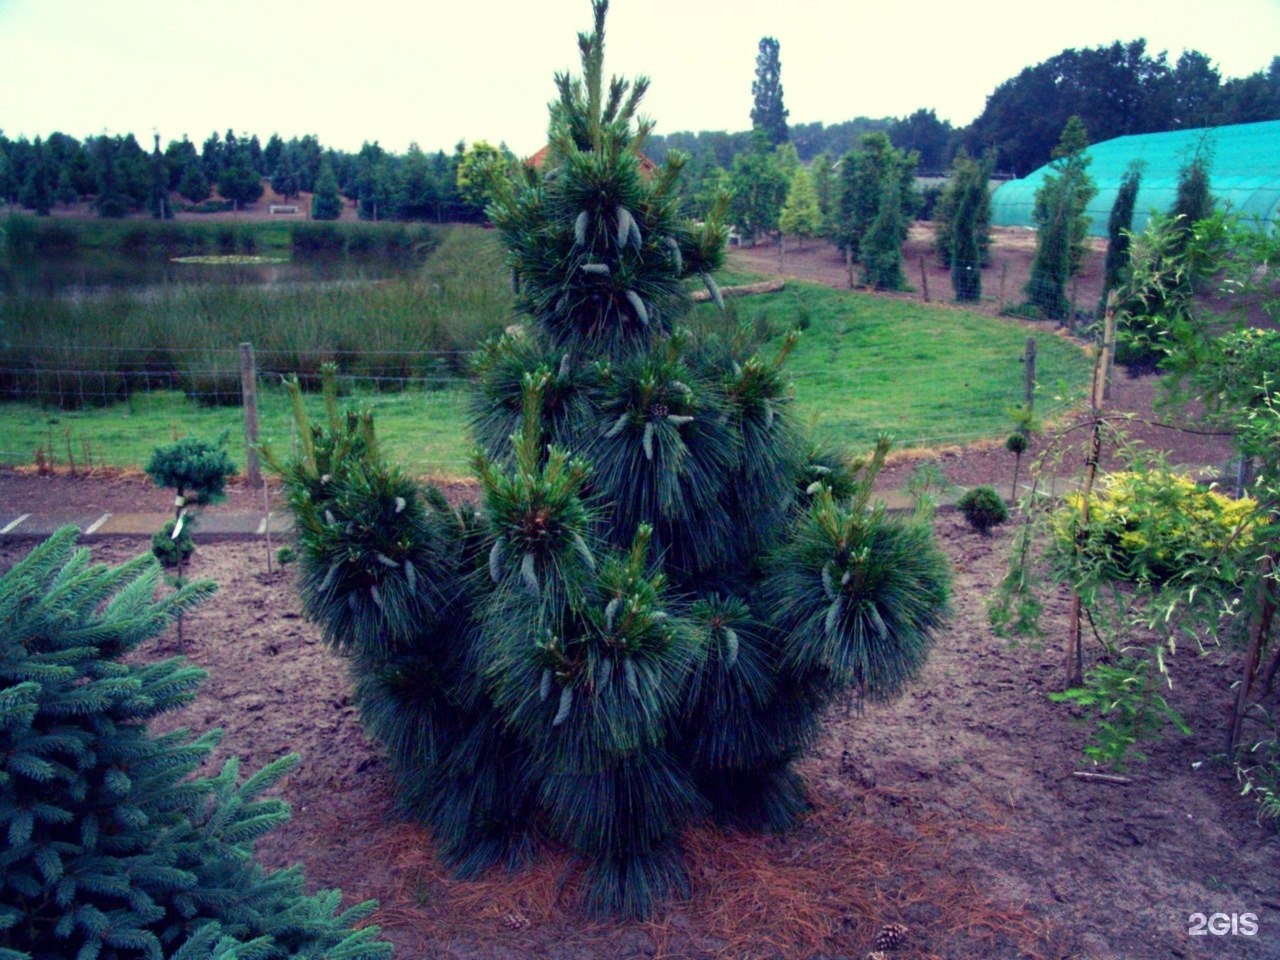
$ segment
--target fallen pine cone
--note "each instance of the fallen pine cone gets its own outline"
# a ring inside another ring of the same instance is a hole
[[[530,922],[528,918],[521,913],[517,912],[509,912],[502,919],[502,923],[506,928],[514,930],[519,930],[529,926]]]
[[[908,928],[903,925],[895,923],[891,923],[883,926],[875,937],[874,945],[877,950],[896,950],[905,944],[908,938],[909,932]]]

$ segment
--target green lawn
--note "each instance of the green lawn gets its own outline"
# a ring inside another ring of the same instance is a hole
[[[788,329],[801,327],[802,336],[789,365],[796,386],[796,412],[814,425],[820,438],[856,447],[870,444],[881,431],[895,435],[897,447],[939,445],[1007,434],[1013,424],[1007,410],[1023,402],[1025,378],[1024,354],[1028,335],[1037,338],[1037,410],[1043,418],[1065,410],[1086,388],[1090,367],[1080,347],[1056,335],[1047,325],[1039,328],[941,305],[926,305],[796,282],[780,293],[735,301],[737,317],[770,336],[763,349],[767,356]]]
[[[941,306],[922,305],[805,284],[792,284],[785,292],[731,301],[739,321],[750,322],[766,338],[762,349],[767,357],[776,351],[787,328],[805,328],[788,368],[794,377],[796,411],[824,440],[854,448],[866,447],[882,430],[894,434],[899,447],[958,442],[1007,434],[1011,425],[1007,410],[1022,401],[1024,373],[1021,359],[1029,330],[1037,335],[1039,390],[1036,409],[1048,417],[1082,392],[1088,376],[1088,363],[1079,348],[1045,330]],[[81,466],[90,457],[95,463],[140,467],[156,445],[188,432],[208,437],[230,429],[232,456],[242,465],[244,454],[242,415],[238,408],[204,407],[176,392],[135,394],[130,401],[103,408],[63,412],[19,403],[0,404],[0,463],[33,463],[38,448],[62,465],[70,453]],[[348,399],[374,408],[385,452],[417,474],[465,476],[470,449],[465,424],[467,386],[461,383],[442,390],[409,389],[390,393],[358,392]],[[287,400],[278,386],[260,388],[261,437],[279,449],[288,449],[292,436]],[[709,306],[702,306],[697,320],[704,329],[725,323]]]

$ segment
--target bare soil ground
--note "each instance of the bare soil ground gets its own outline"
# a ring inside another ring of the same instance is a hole
[[[799,830],[779,838],[693,829],[686,838],[694,880],[693,899],[672,905],[648,924],[603,924],[585,921],[573,908],[573,865],[563,851],[547,850],[529,871],[466,883],[451,879],[434,859],[428,833],[397,816],[386,767],[360,729],[344,665],[300,615],[292,571],[268,576],[261,542],[200,545],[191,572],[220,582],[219,595],[187,619],[182,650],[171,633],[140,653],[147,657],[182,653],[210,672],[203,694],[168,726],[226,730],[219,756],[239,755],[249,771],[288,751],[303,754],[303,766],[281,787],[294,819],[259,846],[267,863],[302,863],[313,886],[340,886],[350,899],[379,898],[378,921],[403,958],[524,960],[528,958],[864,958],[882,924],[900,921],[911,929],[903,958],[1089,958],[1119,960],[1216,957],[1255,960],[1280,956],[1280,834],[1255,820],[1256,806],[1240,794],[1229,766],[1218,761],[1231,682],[1241,669],[1239,651],[1178,652],[1170,701],[1195,731],[1189,737],[1167,730],[1125,785],[1076,779],[1087,730],[1045,695],[1061,686],[1066,597],[1049,601],[1046,645],[1012,647],[990,633],[984,603],[1007,563],[1009,529],[979,537],[955,513],[942,513],[936,529],[955,571],[954,612],[920,681],[895,703],[831,712],[822,742],[802,766],[815,809]],[[0,470],[0,504],[165,511],[170,496],[136,478],[71,479]],[[941,451],[933,457],[954,483],[1009,482],[1011,456],[996,446]],[[1181,463],[1214,464],[1228,456],[1221,438],[1191,437],[1138,421],[1134,431]],[[1256,913],[1257,936],[1190,936],[1191,913]],[[1117,380],[1112,408],[1151,420],[1152,380]],[[811,265],[789,254],[787,270],[842,284],[815,245]],[[98,558],[120,561],[148,548],[142,540],[95,543]],[[255,510],[261,495],[236,487],[225,509]],[[890,465],[882,483],[899,487],[918,459]],[[22,544],[0,544],[0,570],[22,553]],[[461,484],[449,492],[455,500],[470,493]]]

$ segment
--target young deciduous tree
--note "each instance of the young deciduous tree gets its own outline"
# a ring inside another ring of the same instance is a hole
[[[764,133],[758,130],[753,137],[753,149],[735,156],[730,177],[731,197],[728,216],[741,235],[753,242],[761,235],[771,233],[777,229],[778,221],[788,188],[788,180],[779,163],[777,154],[770,149]]]
[[[797,235],[803,239],[816,235],[822,230],[822,218],[817,195],[808,170],[800,166],[795,171],[792,177],[786,200],[779,218],[779,228],[782,233]]]
[[[809,171],[818,202],[822,223],[821,233],[825,235],[829,230],[835,211],[836,194],[838,185],[835,178],[832,157],[824,150],[816,156],[810,164]]]
[[[680,839],[685,826],[707,816],[748,827],[783,829],[807,807],[794,762],[816,735],[821,709],[843,690],[884,699],[918,673],[947,605],[947,565],[927,525],[870,507],[871,482],[889,444],[856,471],[840,458],[815,455],[791,413],[784,364],[796,336],[786,337],[776,357],[754,354],[731,330],[698,339],[680,324],[691,304],[686,280],[700,276],[718,299],[710,273],[723,259],[722,208],[698,226],[680,216],[678,153],[657,171],[643,171],[640,151],[650,127],[635,117],[648,81],[606,80],[603,70],[606,0],[595,0],[595,30],[580,37],[584,77],[557,76],[547,156],[542,166],[496,182],[491,210],[517,280],[524,330],[491,343],[480,358],[473,420],[483,504],[454,510],[434,488],[423,489],[379,458],[370,418],[340,415],[331,390],[327,425],[301,424],[302,459],[285,467],[298,520],[304,605],[331,643],[352,655],[357,700],[371,735],[386,746],[404,806],[433,827],[442,857],[465,875],[527,859],[535,833],[550,837],[578,854],[587,909],[638,917],[689,886]]]

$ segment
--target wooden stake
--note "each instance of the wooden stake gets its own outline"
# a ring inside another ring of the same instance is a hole
[[[999,285],[999,311],[1003,313],[1005,309],[1005,291],[1008,265],[1006,261],[1002,261]]]
[[[1087,781],[1123,785],[1132,783],[1130,778],[1122,776],[1085,771],[1073,771],[1072,776]]]
[[[927,271],[926,270],[925,258],[922,254],[919,259],[919,264],[923,293],[923,299],[926,303],[930,301]]]
[[[1091,428],[1088,451],[1085,464],[1085,476],[1081,494],[1080,518],[1076,536],[1075,554],[1078,564],[1082,562],[1088,531],[1091,493],[1095,483],[1101,448],[1103,389],[1103,370],[1105,366],[1105,348],[1095,354],[1091,394]],[[1082,605],[1079,591],[1072,590],[1070,617],[1071,624],[1065,659],[1066,673],[1066,688],[1077,687],[1083,683],[1082,618]]]
[[[1250,625],[1250,638],[1241,680],[1237,687],[1227,745],[1228,754],[1233,752],[1239,743],[1242,722],[1248,706],[1249,695],[1253,687],[1263,648],[1270,634],[1276,610],[1276,600],[1272,587],[1272,581],[1277,565],[1277,554],[1271,551],[1264,558],[1258,581],[1256,602],[1257,608]]]
[[[259,421],[256,397],[256,368],[252,343],[246,342],[239,344],[241,381],[246,443],[246,473],[248,484],[252,487],[260,486],[262,482],[257,444],[259,437]]]
[[[1102,397],[1105,401],[1110,399],[1112,375],[1114,367],[1116,333],[1115,324],[1115,307],[1117,294],[1114,290],[1109,294],[1104,315],[1103,341],[1102,346],[1104,361],[1103,386]]]

